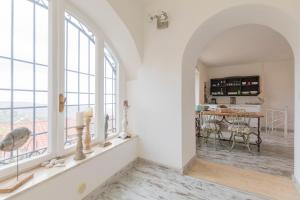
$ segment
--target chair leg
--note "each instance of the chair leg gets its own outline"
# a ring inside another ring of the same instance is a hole
[[[207,134],[207,137],[205,142],[207,145],[208,141],[208,140],[211,134],[208,130],[206,136]]]
[[[231,143],[233,136],[233,132],[231,130],[231,134],[229,140],[229,145]]]
[[[250,135],[247,135],[246,142],[247,147],[249,151],[250,153],[251,151],[250,144],[249,140],[250,142]]]
[[[217,134],[215,131],[214,136],[214,146],[216,147]]]
[[[233,140],[233,141],[230,151],[232,151],[235,146],[236,141],[235,140],[235,134],[234,132],[232,136]]]

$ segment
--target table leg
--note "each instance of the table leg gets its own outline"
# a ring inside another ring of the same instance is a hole
[[[196,135],[199,139],[201,136],[201,114],[199,114],[198,117],[198,119],[196,119]]]
[[[260,145],[262,141],[260,135],[260,118],[258,118],[258,125],[257,136],[257,140],[258,152],[260,152]]]

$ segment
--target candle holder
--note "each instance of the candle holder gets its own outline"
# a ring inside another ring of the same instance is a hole
[[[88,154],[94,152],[91,149],[91,141],[90,126],[92,115],[85,115],[86,131],[85,139],[84,143],[85,143],[84,153]]]
[[[78,126],[76,127],[78,140],[77,139],[76,152],[74,158],[74,160],[82,160],[86,158],[86,156],[83,152],[83,145],[82,138],[84,126]]]

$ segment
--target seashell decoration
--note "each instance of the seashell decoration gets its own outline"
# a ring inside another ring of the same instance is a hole
[[[0,143],[0,149],[1,151],[10,152],[14,150],[16,150],[25,144],[29,138],[31,134],[31,132],[28,128],[22,127],[23,128],[18,128],[14,130],[5,136],[5,137]]]

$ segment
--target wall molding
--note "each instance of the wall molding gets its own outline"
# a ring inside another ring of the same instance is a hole
[[[181,172],[182,175],[186,174],[191,168],[193,166],[197,159],[197,157],[195,154],[187,163],[183,168]]]

